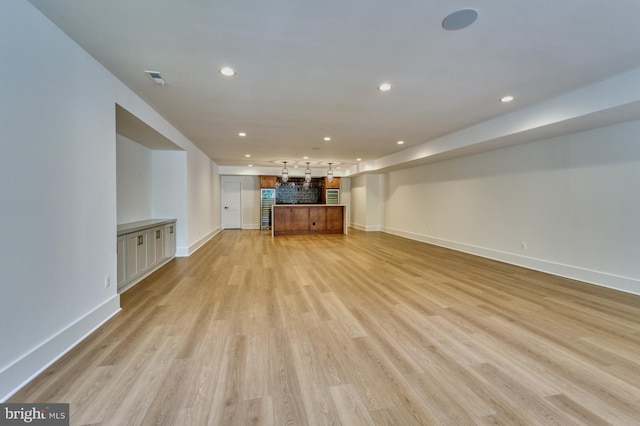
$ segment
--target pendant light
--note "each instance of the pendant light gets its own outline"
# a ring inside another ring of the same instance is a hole
[[[331,168],[332,163],[327,163],[329,164],[329,168],[327,172],[327,180],[328,182],[332,182],[334,177],[334,173],[332,169]]]
[[[304,179],[307,184],[309,184],[311,181],[311,171],[309,167],[310,162],[307,162],[307,167],[305,171],[305,175]]]
[[[287,162],[285,160],[284,162],[284,167],[282,170],[282,181],[286,183],[287,182],[289,177],[288,173],[288,169],[286,167]]]

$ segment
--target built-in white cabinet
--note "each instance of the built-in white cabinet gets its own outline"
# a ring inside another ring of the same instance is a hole
[[[147,233],[149,243],[148,252],[149,267],[152,268],[164,259],[164,246],[163,242],[164,238],[164,227],[158,227],[150,230]]]
[[[164,225],[164,254],[171,258],[175,257],[176,249],[176,240],[175,223]]]
[[[126,236],[119,236],[117,239],[117,287],[120,288],[123,286],[126,280],[126,274],[125,267],[126,263],[125,259],[126,251]]]
[[[147,251],[148,245],[148,238],[146,230],[126,235],[126,263],[125,267],[126,273],[126,279],[130,280],[143,273],[148,269],[148,255]]]
[[[175,227],[176,219],[163,220],[155,219],[119,225],[118,226],[117,244],[118,278],[118,291],[122,292],[131,287],[175,257],[176,249]]]

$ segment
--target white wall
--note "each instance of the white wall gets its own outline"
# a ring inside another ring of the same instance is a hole
[[[214,205],[217,194],[214,190],[214,182],[220,179],[215,174],[214,163],[197,151],[152,150],[117,134],[117,176],[118,224],[154,218],[154,219],[177,218],[176,247],[176,256],[188,256],[218,232],[221,225],[215,220]]]
[[[221,177],[219,167],[216,163],[213,163],[211,170],[212,192],[211,208],[213,224],[216,229],[220,230],[222,221],[222,199],[221,194],[222,190],[221,185]]]
[[[152,151],[145,147],[119,134],[116,134],[116,159],[117,201],[117,223],[121,224],[143,220],[151,218],[152,214]]]
[[[638,186],[640,179],[640,122],[635,121],[428,165],[385,174],[385,231],[541,270],[635,293],[640,293],[640,264],[638,260],[640,201]]]
[[[0,97],[0,190],[3,245],[0,251],[1,288],[0,317],[0,400],[15,390],[77,341],[119,310],[119,299],[116,293],[116,159],[115,108],[112,94],[117,80],[30,5],[25,1],[0,2],[0,79],[2,86]],[[111,288],[105,288],[104,276],[111,276]]]
[[[359,175],[351,178],[351,202],[352,206],[350,210],[350,226],[362,230],[366,230],[366,175]]]
[[[221,230],[220,222],[215,222],[215,217],[213,213],[215,207],[220,205],[220,194],[215,194],[213,180],[217,179],[215,164],[194,146],[187,146],[187,162],[188,172],[187,177],[188,191],[187,195],[188,207],[188,220],[189,226],[188,235],[189,241],[188,252],[184,253],[181,249],[177,251],[178,255],[187,255],[192,253],[205,243]]]
[[[121,106],[186,152],[186,181],[187,185],[186,204],[186,220],[177,226],[177,256],[188,256],[200,247],[219,232],[221,228],[219,212],[221,202],[219,192],[216,192],[219,178],[217,165],[190,141],[124,85],[117,85],[116,90],[116,103]],[[182,238],[186,238],[182,244]]]
[[[177,219],[176,228],[176,253],[181,254],[187,252],[188,243],[187,232],[188,219],[187,186],[187,153],[183,151],[176,151],[154,150],[152,154],[152,213],[145,219],[152,218],[160,219],[173,218]]]
[[[384,207],[382,195],[383,187],[382,175],[378,174],[369,174],[365,176],[366,182],[366,210],[367,214],[366,221],[366,231],[380,231],[382,227],[384,215]]]
[[[351,226],[357,229],[368,231],[380,231],[382,227],[384,211],[384,206],[382,196],[383,181],[381,175],[377,174],[365,174],[351,178],[350,193],[350,200],[352,207],[350,206]]]
[[[242,229],[260,229],[260,184],[258,176],[221,176],[221,183],[228,182],[241,182],[242,221]]]
[[[345,177],[340,178],[340,193],[339,200],[340,204],[344,204],[347,210],[346,215],[347,213],[347,226],[351,226],[351,178]]]
[[[0,401],[6,398],[119,310],[119,298],[116,292],[116,227],[118,219],[117,201],[115,105],[119,104],[183,149],[183,179],[175,185],[187,185],[182,206],[168,212],[169,217],[184,217],[183,251],[187,253],[220,227],[217,166],[178,131],[78,46],[26,1],[0,1],[0,91],[0,217],[5,224],[0,259],[2,273],[0,307]],[[158,191],[151,185],[151,214],[161,214],[170,201],[154,202],[152,195]],[[136,207],[122,216],[137,217],[145,207]],[[105,276],[111,277],[111,287],[105,288]]]

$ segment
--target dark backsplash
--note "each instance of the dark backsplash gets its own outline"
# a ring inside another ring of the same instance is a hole
[[[276,204],[317,204],[321,203],[321,194],[319,186],[319,179],[312,179],[311,185],[308,189],[303,188],[303,183],[304,179],[290,178],[289,182],[285,183],[281,183],[280,187],[276,189]],[[292,187],[291,182],[296,185]]]

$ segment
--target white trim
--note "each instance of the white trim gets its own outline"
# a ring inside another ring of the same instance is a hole
[[[176,254],[177,257],[188,257],[200,248],[219,233],[223,230],[220,227],[216,228],[208,234],[203,237],[199,240],[192,244],[186,249],[186,255],[181,253],[185,253],[185,249],[183,247],[180,254]]]
[[[366,231],[366,227],[363,225],[351,222],[350,227],[351,227],[358,230],[365,231]]]
[[[67,327],[9,365],[0,372],[0,403],[5,401],[54,363],[120,311],[120,300],[119,295],[115,295]]]
[[[350,223],[350,227],[363,231],[368,232],[378,232],[383,230],[380,226],[376,226],[370,225],[372,226],[358,224],[354,223]]]
[[[533,258],[520,255],[467,244],[404,231],[392,228],[384,227],[383,232],[463,252],[468,253],[514,265],[592,284],[632,294],[640,295],[640,280],[599,271],[590,270],[576,266],[563,264],[542,259]]]

